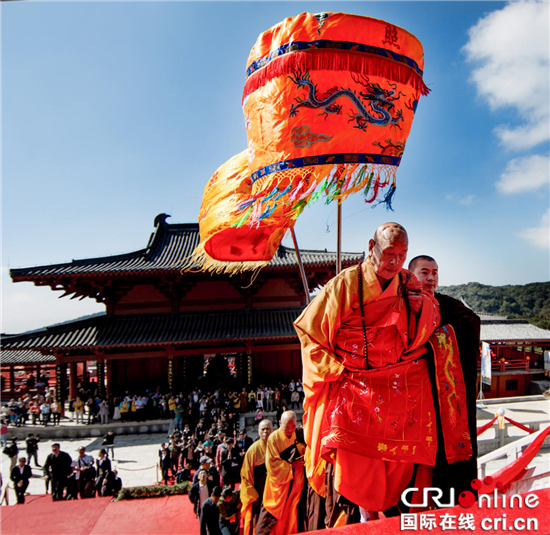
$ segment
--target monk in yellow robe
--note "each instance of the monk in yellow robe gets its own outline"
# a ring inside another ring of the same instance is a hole
[[[258,440],[253,443],[247,451],[243,461],[243,465],[241,471],[241,484],[240,491],[242,507],[241,512],[244,522],[244,535],[253,535],[257,523],[263,498],[267,472],[265,462],[267,441],[273,430],[273,423],[269,420],[265,419],[260,422],[258,428],[259,436]]]
[[[298,508],[305,480],[303,456],[305,451],[305,444],[297,438],[296,427],[296,414],[292,411],[286,411],[281,416],[279,428],[268,437],[266,452],[266,461],[267,475],[262,505],[256,530],[256,535],[289,535],[298,532]]]
[[[408,237],[404,227],[395,223],[387,223],[379,227],[370,242],[368,258],[359,265],[344,270],[329,282],[294,323],[302,346],[304,401],[304,431],[308,450],[306,456],[306,472],[310,485],[321,497],[333,493],[369,512],[384,511],[396,505],[413,474],[414,462],[434,465],[437,446],[434,409],[427,364],[421,357],[427,351],[424,346],[439,323],[438,305],[434,298],[420,291],[422,287],[410,272],[402,269],[408,250]],[[332,476],[330,490],[325,486],[325,470],[329,462]],[[328,525],[341,525],[341,517]]]

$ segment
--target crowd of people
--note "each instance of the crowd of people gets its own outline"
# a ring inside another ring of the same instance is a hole
[[[61,418],[61,406],[54,397],[54,388],[33,395],[29,392],[24,393],[17,399],[13,398],[8,402],[3,405],[0,411],[0,420],[3,425],[7,426],[20,427],[26,425],[30,425],[34,426],[39,425],[47,426],[48,424],[59,425]]]
[[[86,453],[86,449],[83,445],[78,448],[78,456],[74,459],[67,453],[62,451],[59,443],[52,444],[50,453],[42,466],[38,462],[38,445],[41,437],[30,432],[25,442],[27,456],[19,456],[19,447],[15,438],[4,448],[3,453],[10,458],[10,476],[14,486],[18,504],[25,504],[25,495],[30,479],[33,475],[30,461],[34,460],[35,468],[40,468],[44,477],[46,494],[51,493],[54,501],[91,498],[97,496],[110,497],[116,497],[123,485],[117,470],[112,467],[111,461],[114,457],[114,446],[115,436],[113,431],[109,431],[103,438],[102,447],[99,451],[96,459]]]
[[[303,397],[303,388],[301,382],[293,379],[287,384],[282,383],[274,387],[261,385],[257,388],[243,388],[239,391],[218,389],[212,392],[202,392],[198,389],[185,393],[163,393],[159,387],[154,391],[146,391],[140,395],[127,392],[122,396],[111,396],[105,400],[91,389],[80,389],[77,397],[69,400],[68,409],[69,417],[77,423],[107,423],[111,420],[119,421],[142,421],[158,419],[174,419],[174,429],[182,430],[184,421],[191,420],[197,422],[200,418],[207,419],[214,416],[219,416],[222,411],[235,416],[247,412],[256,412],[257,419],[261,420],[264,412],[275,412],[282,406],[296,409],[300,408]]]
[[[172,470],[177,482],[187,481],[191,483],[189,498],[200,523],[200,535],[237,535],[243,523],[245,534],[270,532],[278,520],[264,506],[265,491],[269,494],[268,501],[275,497],[278,488],[287,498],[292,496],[291,501],[279,501],[279,508],[291,505],[295,508],[305,497],[302,484],[293,486],[292,480],[298,481],[301,476],[303,484],[303,454],[305,447],[302,430],[296,426],[297,420],[294,411],[285,411],[281,415],[276,432],[272,420],[264,419],[258,425],[259,438],[254,442],[245,430],[241,430],[236,440],[221,433],[214,427],[203,434],[199,427],[199,432],[191,433],[187,425],[182,438],[177,430],[169,446],[163,444],[159,453],[161,465],[166,461],[166,479],[168,470]],[[194,475],[191,464],[187,462],[184,468],[174,463],[172,455],[179,441],[185,442],[186,435],[209,446],[212,456],[202,455]],[[240,482],[240,490],[235,490],[236,482]]]
[[[68,400],[66,417],[78,424],[106,424],[112,421],[141,421],[161,419],[173,419],[174,429],[183,430],[183,421],[192,420],[207,419],[211,416],[220,416],[222,409],[235,417],[244,412],[255,412],[258,421],[262,419],[264,412],[276,412],[283,406],[298,410],[303,399],[303,389],[300,380],[293,380],[286,384],[280,384],[274,387],[261,385],[257,388],[243,388],[239,391],[235,390],[219,390],[201,393],[198,389],[187,393],[163,393],[159,387],[154,391],[146,391],[140,395],[127,392],[122,396],[102,397],[98,391],[96,382],[87,380],[78,384],[77,396]],[[0,422],[2,426],[1,441],[5,442],[7,436],[6,427],[60,425],[62,408],[55,398],[55,389],[52,387],[34,395],[27,391],[17,399],[13,398],[2,406],[0,413]]]

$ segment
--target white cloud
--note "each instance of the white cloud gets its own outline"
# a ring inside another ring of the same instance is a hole
[[[535,246],[542,249],[550,249],[550,209],[548,209],[542,217],[539,226],[525,229],[517,233],[517,235],[523,238]]]
[[[469,206],[470,205],[478,198],[477,195],[472,194],[464,197],[458,197],[456,193],[451,193],[453,194],[447,194],[445,195],[445,199],[449,201],[455,200],[458,204]]]
[[[460,204],[468,206],[472,204],[475,199],[476,201],[477,197],[477,196],[473,194],[462,198],[459,201]]]
[[[520,193],[537,190],[544,187],[548,188],[550,181],[550,161],[548,155],[534,155],[515,159],[509,161],[505,170],[501,175],[496,184],[497,188],[501,193],[508,194]]]
[[[488,14],[469,30],[469,40],[464,49],[468,60],[475,65],[471,78],[476,85],[480,95],[485,98],[493,111],[511,107],[516,109],[524,124],[513,126],[504,123],[495,129],[496,134],[504,146],[511,149],[521,150],[531,148],[550,138],[550,109],[549,98],[550,86],[549,37],[550,33],[549,4],[545,2],[513,2],[501,9]]]

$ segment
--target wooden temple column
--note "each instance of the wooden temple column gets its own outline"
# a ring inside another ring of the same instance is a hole
[[[9,380],[10,390],[13,392],[15,392],[15,365],[11,364],[9,368]]]
[[[97,393],[101,398],[105,398],[105,377],[104,354],[103,350],[94,349],[93,352],[96,358],[97,382]]]
[[[108,399],[111,394],[112,390],[111,386],[112,384],[113,369],[112,366],[112,362],[111,360],[107,360],[105,361],[106,369],[106,396]]]
[[[252,363],[252,346],[253,346],[252,342],[248,341],[246,344],[246,378],[247,382],[246,387],[250,386],[252,383],[252,372],[253,368]]]
[[[105,385],[105,364],[103,358],[97,360],[97,373],[98,389],[98,393],[101,398],[105,398],[105,394],[106,390]]]
[[[74,400],[77,395],[77,384],[78,380],[77,373],[77,362],[69,362],[69,398]]]
[[[169,392],[173,392],[174,382],[174,347],[170,346],[166,348],[167,360],[167,380]]]
[[[67,364],[61,360],[58,356],[55,369],[56,373],[56,400],[61,410],[61,417],[65,417],[65,388],[66,384]]]
[[[185,389],[187,388],[187,358],[188,357],[184,356],[181,359],[181,372],[182,388]]]

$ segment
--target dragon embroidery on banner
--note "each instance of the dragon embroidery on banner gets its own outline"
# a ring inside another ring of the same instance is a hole
[[[323,110],[321,115],[325,114],[325,119],[331,114],[339,115],[344,107],[336,101],[343,98],[348,99],[353,106],[353,113],[347,113],[350,118],[348,122],[355,122],[354,128],[366,131],[369,125],[395,127],[401,129],[399,122],[403,120],[402,110],[394,110],[396,101],[402,96],[406,96],[400,90],[396,96],[397,85],[387,82],[391,89],[384,89],[379,84],[370,82],[369,78],[363,75],[352,75],[353,80],[364,87],[365,91],[358,94],[352,89],[333,87],[324,94],[318,97],[317,90],[317,85],[312,82],[309,72],[302,73],[299,71],[288,77],[299,88],[304,87],[308,88],[307,98],[296,97],[297,103],[292,105],[289,113],[291,117],[296,116],[300,107],[317,108]]]

